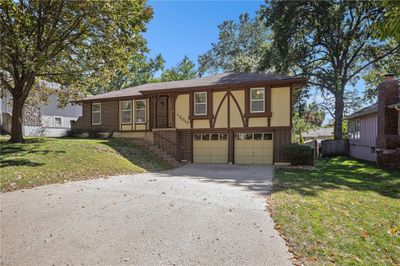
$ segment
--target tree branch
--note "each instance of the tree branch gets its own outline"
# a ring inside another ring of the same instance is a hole
[[[382,59],[391,54],[400,48],[400,43],[398,43],[398,45],[394,48],[390,50],[382,55],[377,57],[373,60],[367,63],[354,72],[353,73],[353,74],[349,76],[347,80],[351,80],[353,78],[364,69],[368,67],[368,66],[377,62]]]

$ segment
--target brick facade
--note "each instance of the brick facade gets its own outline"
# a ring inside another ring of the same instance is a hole
[[[101,104],[101,125],[92,125],[91,120],[91,102],[83,102],[82,107],[82,116],[75,122],[71,123],[71,129],[79,132],[83,132],[91,130],[96,130],[100,132],[112,132],[119,131],[119,101],[102,101]]]
[[[193,158],[193,132],[189,131],[185,131],[172,129],[153,129],[153,139],[154,143],[160,148],[179,161],[183,161],[182,160],[191,162]],[[273,149],[274,155],[274,162],[289,162],[285,156],[284,151],[284,146],[291,143],[291,128],[283,128],[274,130],[274,145]],[[229,142],[228,155],[228,161],[234,161],[234,132],[230,132],[228,135]],[[250,127],[248,132],[254,132]]]
[[[177,151],[178,149],[178,155],[177,159],[180,161],[184,160],[185,161],[191,162],[193,157],[192,152],[193,148],[192,133],[187,131],[179,131],[178,134],[178,146]]]
[[[392,77],[389,77],[378,86],[378,132],[376,141],[377,157],[377,162],[380,167],[389,168],[396,168],[400,169],[400,148],[399,123],[399,112],[393,108],[387,106],[400,102],[400,81]]]
[[[164,128],[160,129],[156,128],[152,130],[153,132],[153,143],[177,160],[192,162],[193,158],[193,134],[196,130],[178,130],[174,128]],[[82,102],[82,116],[76,122],[72,123],[72,129],[78,132],[86,132],[90,130],[96,130],[100,132],[116,132],[120,131],[119,124],[119,101],[103,101],[101,104],[101,125],[92,125],[91,120],[91,102]],[[273,150],[273,162],[287,162],[284,153],[284,148],[285,144],[291,143],[291,128],[277,128],[272,130],[274,143]],[[234,162],[234,141],[235,131],[229,131],[228,134],[229,145],[228,150],[228,162]],[[248,128],[247,132],[259,132],[259,129]]]
[[[274,132],[274,143],[273,152],[274,162],[288,162],[288,159],[285,157],[284,150],[285,145],[291,143],[291,129],[289,128],[285,128],[281,129],[275,129]]]
[[[176,129],[153,129],[153,143],[159,147],[159,148],[178,160],[179,160],[179,157],[177,152],[178,148],[178,144],[177,140],[178,134]]]
[[[385,154],[384,152],[379,152],[377,158],[377,164],[381,167],[382,167],[390,169],[400,169],[400,150],[398,150],[394,152],[389,154]]]

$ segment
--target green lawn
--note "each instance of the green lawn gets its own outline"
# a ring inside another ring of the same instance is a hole
[[[360,265],[400,265],[400,172],[391,172],[379,169],[374,165],[347,158],[340,157],[328,159],[318,159],[314,170],[281,168],[275,170],[275,176],[273,186],[273,192],[270,199],[273,219],[277,222],[277,228],[285,236],[293,253],[305,264],[311,265],[315,264]]]
[[[26,188],[53,183],[60,183],[68,181],[94,178],[120,174],[129,174],[147,171],[162,170],[170,168],[170,165],[135,145],[127,140],[113,138],[109,139],[47,138],[27,138],[25,144],[9,144],[3,137],[0,141],[0,164],[1,168],[0,173],[1,191],[8,191],[16,189]]]

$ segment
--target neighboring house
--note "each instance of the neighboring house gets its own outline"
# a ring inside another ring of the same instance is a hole
[[[200,163],[272,164],[276,164],[287,161],[283,152],[284,145],[291,142],[292,115],[292,103],[306,81],[304,78],[292,77],[282,75],[255,73],[225,73],[217,75],[190,80],[148,84],[85,98],[80,101],[83,106],[83,115],[71,127],[78,132],[85,132],[93,130],[105,132],[113,132],[115,137],[125,137],[140,138],[151,142],[178,160]]]
[[[68,104],[62,108],[58,108],[58,103],[59,85],[54,83],[46,82],[46,86],[50,90],[50,94],[46,103],[33,106],[26,104],[23,111],[23,136],[49,136],[56,137],[65,135],[67,130],[71,128],[71,121],[77,120],[82,114],[82,106],[75,104]],[[2,130],[7,133],[11,133],[12,102],[12,97],[8,91],[2,89],[2,96],[0,102],[0,123]]]
[[[321,140],[332,139],[333,139],[333,135],[334,129],[330,127],[328,128],[320,128],[312,130],[309,131],[302,134],[304,141],[316,140],[320,142]]]
[[[389,75],[385,79],[378,87],[378,102],[367,107],[347,117],[348,123],[348,135],[350,146],[350,156],[357,158],[375,162],[384,167],[396,168],[400,168],[400,114],[400,81]]]

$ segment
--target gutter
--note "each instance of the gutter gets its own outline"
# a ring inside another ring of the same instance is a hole
[[[88,99],[83,98],[74,102],[79,103],[89,101],[103,101],[121,99],[128,98],[126,99],[135,98],[143,98],[143,96],[162,93],[187,93],[198,90],[211,89],[221,90],[225,89],[234,88],[243,88],[251,86],[259,86],[272,85],[270,86],[279,85],[287,85],[291,86],[297,84],[303,86],[308,83],[306,78],[289,78],[291,79],[279,80],[263,81],[247,82],[226,84],[222,84],[208,85],[188,87],[174,88],[163,89],[151,90],[142,90],[138,92],[143,95],[129,95],[109,97],[102,98]]]

